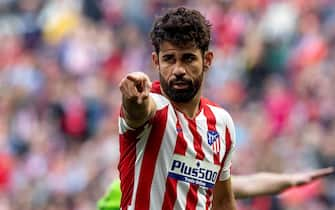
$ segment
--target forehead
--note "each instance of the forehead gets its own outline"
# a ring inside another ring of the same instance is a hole
[[[160,46],[160,52],[161,54],[180,53],[180,54],[189,53],[201,55],[201,50],[198,48],[192,43],[186,44],[183,46],[178,46],[174,45],[170,42],[164,41],[166,42],[162,42],[162,43]]]

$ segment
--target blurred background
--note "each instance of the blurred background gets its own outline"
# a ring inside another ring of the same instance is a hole
[[[213,38],[211,47],[214,51],[215,61],[206,78],[205,95],[223,106],[232,114],[237,129],[237,151],[234,158],[233,174],[246,174],[261,171],[284,172],[295,172],[335,165],[335,6],[335,1],[331,0],[174,0],[162,2],[155,0],[0,0],[0,210],[95,210],[96,202],[103,194],[111,180],[117,177],[118,146],[117,118],[119,113],[120,97],[118,86],[121,77],[131,71],[145,71],[154,80],[157,76],[151,65],[150,56],[152,49],[148,35],[154,17],[164,8],[184,5],[199,9],[212,23]],[[304,187],[286,192],[279,196],[242,200],[238,202],[239,210],[335,210],[335,177],[332,176]]]

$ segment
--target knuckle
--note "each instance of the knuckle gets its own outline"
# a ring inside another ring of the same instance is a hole
[[[119,83],[118,85],[120,89],[121,87],[122,89],[123,84],[124,86],[125,79],[122,79]]]

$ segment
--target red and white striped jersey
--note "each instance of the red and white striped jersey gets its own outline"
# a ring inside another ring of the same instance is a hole
[[[119,170],[120,174],[122,195],[121,208],[131,210],[168,210],[177,209],[198,210],[211,209],[213,188],[217,180],[227,180],[230,176],[231,159],[235,143],[235,134],[233,122],[229,114],[223,109],[206,99],[201,97],[199,113],[194,119],[190,119],[174,108],[168,99],[161,94],[158,82],[155,82],[150,94],[156,104],[157,110],[153,118],[140,128],[132,129],[126,123],[121,112],[119,120],[120,152]]]

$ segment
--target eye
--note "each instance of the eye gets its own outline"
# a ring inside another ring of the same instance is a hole
[[[173,63],[175,59],[174,56],[175,55],[171,55],[167,54],[168,55],[163,55],[162,58],[163,62]]]
[[[183,61],[187,63],[192,63],[195,59],[196,61],[196,56],[192,54],[186,54],[184,55],[183,56]]]

